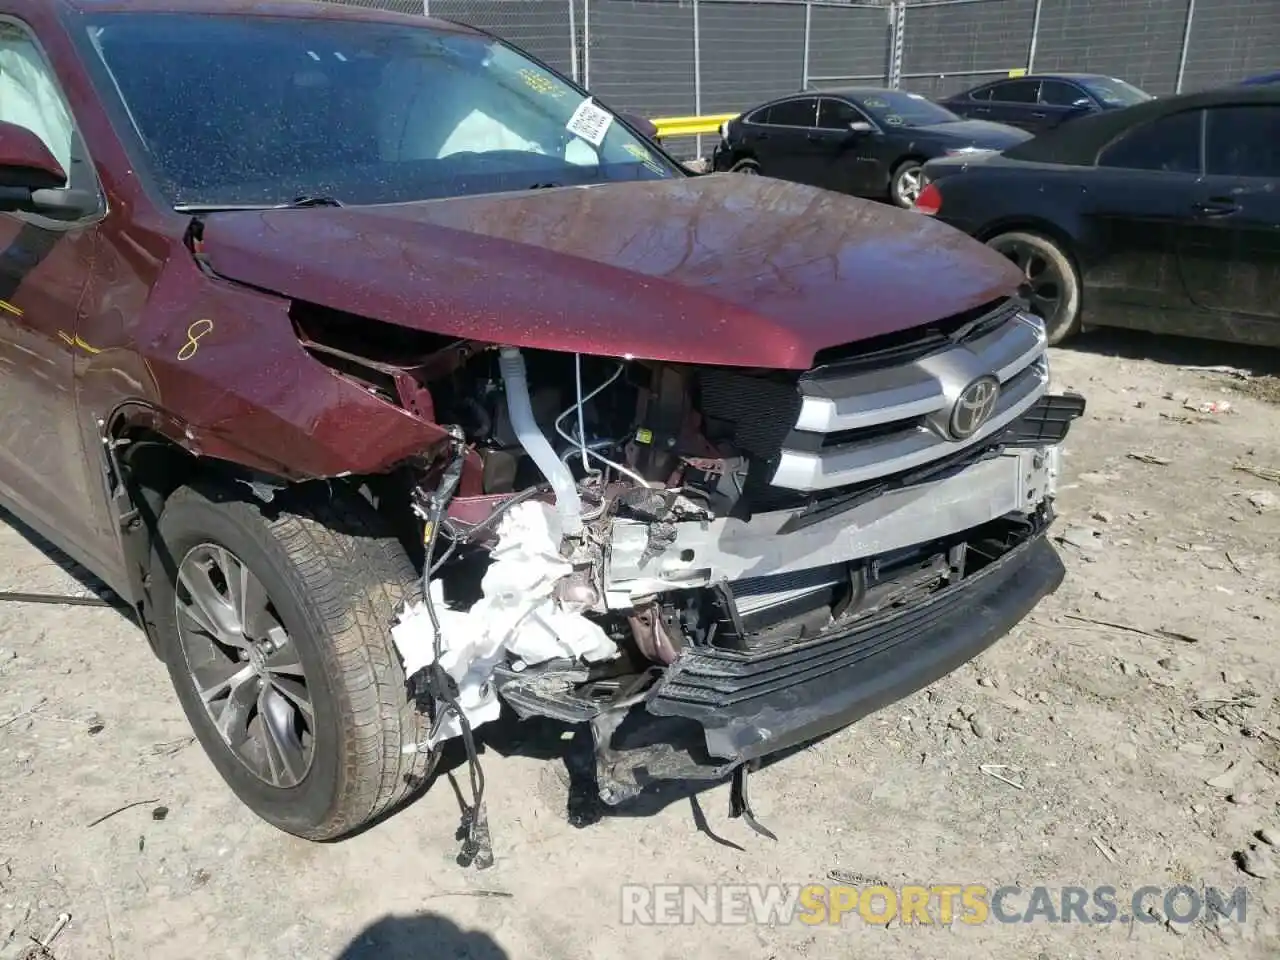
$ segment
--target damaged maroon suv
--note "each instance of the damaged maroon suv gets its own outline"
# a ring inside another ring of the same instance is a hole
[[[448,23],[349,7],[200,0],[0,0],[0,349],[5,367],[0,489],[7,507],[101,577],[136,613],[213,765],[250,809],[282,829],[317,840],[344,836],[388,811],[427,778],[443,745],[457,737],[476,762],[473,733],[502,710],[591,726],[599,797],[616,805],[656,780],[735,778],[737,812],[747,814],[744,772],[764,756],[830,732],[939,678],[995,641],[1059,584],[1064,570],[1047,540],[1061,443],[1083,400],[1050,393],[1044,327],[1020,299],[1020,275],[997,253],[928,217],[768,178],[690,175],[628,122],[558,74],[491,35]],[[471,817],[473,852],[484,855],[483,807]]]

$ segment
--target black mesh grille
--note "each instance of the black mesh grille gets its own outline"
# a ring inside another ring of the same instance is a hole
[[[799,416],[801,398],[794,383],[765,376],[757,376],[724,369],[702,370],[698,376],[701,397],[700,408],[704,417],[708,418],[707,431],[713,440],[728,440],[746,454],[767,461],[776,460],[784,440]]]

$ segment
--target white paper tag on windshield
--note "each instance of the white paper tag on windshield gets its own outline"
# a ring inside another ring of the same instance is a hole
[[[612,115],[594,104],[591,98],[586,98],[576,109],[565,126],[567,130],[596,147],[601,145],[612,123]]]

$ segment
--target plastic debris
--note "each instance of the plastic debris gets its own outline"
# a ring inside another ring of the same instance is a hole
[[[1216,401],[1208,401],[1197,404],[1185,403],[1184,408],[1203,414],[1228,414],[1234,412],[1232,405],[1229,401],[1223,400]]]
[[[440,665],[458,686],[458,704],[473,729],[500,716],[500,704],[491,680],[495,667],[513,657],[519,666],[530,666],[558,658],[597,661],[614,657],[618,650],[600,626],[578,612],[566,608],[552,597],[557,582],[574,571],[572,565],[559,554],[560,518],[549,505],[533,500],[513,506],[500,521],[491,563],[481,581],[482,597],[466,611],[450,608],[445,601],[442,582],[437,579],[430,584],[441,635]],[[435,635],[425,603],[409,603],[391,632],[409,677],[435,662]],[[451,713],[441,722],[430,744],[461,735],[461,721]]]

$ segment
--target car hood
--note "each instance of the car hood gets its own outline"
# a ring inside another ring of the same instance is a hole
[[[1003,149],[1032,138],[1032,134],[1013,126],[996,122],[982,120],[966,119],[920,128],[947,140],[954,140],[975,146],[996,149]]]
[[[1016,292],[1021,277],[1008,261],[958,231],[912,212],[763,177],[711,176],[554,189],[392,205],[230,212],[207,215],[202,236],[203,257],[216,274],[291,298],[433,333],[508,345],[682,362],[801,369],[811,366],[816,351],[929,323]]]

